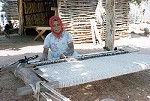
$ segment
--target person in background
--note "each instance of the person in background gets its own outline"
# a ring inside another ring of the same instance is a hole
[[[61,20],[58,16],[52,16],[49,20],[49,24],[51,28],[51,33],[48,34],[45,39],[44,42],[43,48],[44,48],[41,60],[42,61],[48,60],[48,55],[49,49],[51,50],[50,54],[50,58],[53,59],[61,59],[65,58],[69,56],[76,56],[78,55],[76,51],[74,51],[74,46],[73,39],[70,33],[64,30],[64,28],[63,24]]]
[[[7,23],[4,28],[4,33],[5,37],[6,37],[10,38],[10,34],[13,28],[13,26],[11,22],[12,21],[8,21],[8,25]]]
[[[3,28],[3,24],[1,23],[0,23],[0,30],[1,32]]]

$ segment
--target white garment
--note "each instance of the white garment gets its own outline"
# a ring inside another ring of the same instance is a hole
[[[50,48],[51,52],[51,58],[59,58],[60,56],[60,54],[62,54],[68,50],[69,49],[68,44],[72,42],[73,42],[73,40],[72,36],[69,32],[65,31],[62,32],[62,37],[59,39],[55,37],[52,33],[52,32],[47,35],[44,42],[44,46],[42,47],[46,48]],[[71,56],[76,54],[73,54],[75,53],[69,55],[71,55]]]

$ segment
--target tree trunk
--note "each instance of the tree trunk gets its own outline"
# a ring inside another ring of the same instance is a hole
[[[114,45],[114,41],[115,27],[115,0],[106,0],[106,27],[105,42],[105,48],[108,50],[113,50]]]
[[[19,35],[22,35],[23,33],[23,7],[22,0],[18,0],[18,6],[19,18]]]

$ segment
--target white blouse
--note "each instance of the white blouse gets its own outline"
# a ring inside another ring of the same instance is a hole
[[[72,42],[73,42],[73,40],[72,36],[69,32],[65,31],[62,32],[62,37],[59,39],[55,37],[52,33],[52,32],[47,35],[44,42],[44,46],[42,47],[46,48],[50,48],[51,52],[51,58],[58,58],[61,56],[59,55],[65,52],[69,49],[68,44]]]

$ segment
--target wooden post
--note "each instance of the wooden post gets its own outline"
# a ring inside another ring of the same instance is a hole
[[[25,85],[33,84],[34,85],[39,81],[40,81],[42,80],[38,77],[37,76],[35,73],[30,70],[30,68],[20,68],[16,70],[15,73],[16,77],[17,77],[24,81]]]
[[[51,10],[54,11],[55,11],[55,15],[58,16],[58,7],[51,7]]]
[[[91,19],[90,21],[91,25],[92,36],[92,40],[94,45],[99,44],[97,43],[102,44],[102,42],[100,34],[98,29],[97,28],[96,24],[95,19]],[[97,42],[98,40],[98,43]]]
[[[22,35],[23,33],[23,5],[22,0],[18,0],[18,10],[19,14],[18,12],[19,16],[19,35]]]
[[[96,45],[96,38],[93,25],[93,20],[95,19],[92,19],[90,20],[91,26],[92,38],[93,44]]]
[[[106,0],[106,28],[105,43],[105,48],[109,50],[113,50],[114,45],[114,41],[115,27],[115,0]]]
[[[60,5],[59,4],[60,0],[57,0],[57,9],[58,15],[56,16],[59,16],[60,17],[59,11],[60,13],[59,9],[60,11]]]

